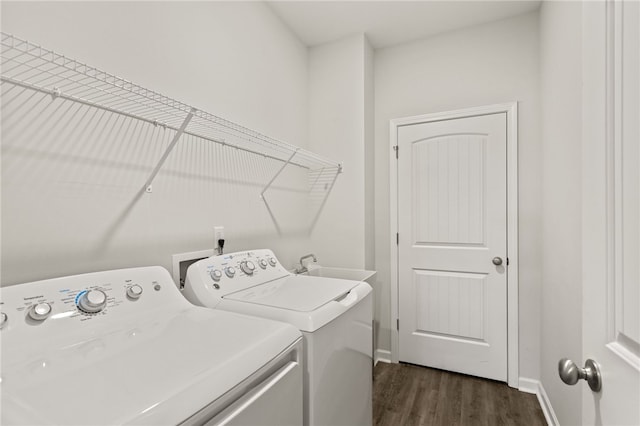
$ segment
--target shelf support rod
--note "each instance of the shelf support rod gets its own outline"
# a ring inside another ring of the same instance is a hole
[[[152,182],[156,176],[171,152],[182,135],[197,109],[192,108],[179,128],[162,156],[149,177],[145,183],[144,187],[147,193],[152,193]]]
[[[263,189],[260,194],[260,198],[264,200],[264,194],[276,179],[282,172],[291,161],[293,158],[298,152],[299,148],[298,147],[291,155],[282,166],[269,182]]]

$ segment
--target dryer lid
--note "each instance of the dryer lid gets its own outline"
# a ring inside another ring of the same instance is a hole
[[[331,301],[339,299],[361,283],[356,281],[297,275],[292,275],[226,295],[224,299],[261,305],[300,312],[312,312]]]
[[[94,425],[130,424],[143,425],[178,424],[227,392],[277,356],[300,337],[300,332],[290,325],[211,309],[192,307],[184,311],[137,322],[106,334],[97,335],[72,345],[52,343],[48,349],[25,354],[18,351],[13,344],[3,347],[2,384],[2,424],[37,424]]]

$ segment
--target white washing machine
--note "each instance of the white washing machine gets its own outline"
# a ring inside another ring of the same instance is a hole
[[[192,306],[180,294],[167,271],[160,267],[146,267],[86,274],[1,288],[1,318],[2,359],[0,381],[3,425],[174,425],[179,424],[302,425],[302,334],[292,325]]]
[[[372,288],[364,282],[290,274],[278,261],[271,250],[262,249],[215,256],[195,262],[188,269],[182,294],[194,304],[288,322],[302,331],[304,339],[305,367],[304,386],[304,424],[312,426],[347,425],[351,426],[372,425]]]

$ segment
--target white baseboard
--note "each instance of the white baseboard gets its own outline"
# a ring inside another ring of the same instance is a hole
[[[535,394],[538,400],[546,420],[549,426],[559,426],[559,423],[549,399],[541,382],[538,380],[520,377],[519,382],[519,390],[523,392]]]
[[[539,388],[541,385],[540,381],[532,379],[520,377],[519,380],[519,385],[518,389],[523,392],[534,394],[539,394]]]
[[[374,365],[378,363],[379,361],[381,362],[390,363],[391,361],[391,352],[387,350],[377,349],[376,348],[374,355]]]

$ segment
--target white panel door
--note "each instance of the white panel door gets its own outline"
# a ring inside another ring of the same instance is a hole
[[[399,361],[413,363],[503,381],[507,380],[507,232],[507,203],[506,112],[478,116],[407,125],[398,127],[398,251]]]
[[[583,360],[572,360],[582,367],[588,358],[599,362],[602,378],[602,391],[594,392],[583,381],[583,424],[612,425],[640,425],[640,417],[640,2],[590,2],[584,5],[585,33],[585,63],[583,147],[582,161],[583,171]]]

